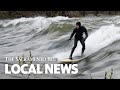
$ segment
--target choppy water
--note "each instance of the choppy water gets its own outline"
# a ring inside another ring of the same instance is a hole
[[[57,16],[59,17],[48,18],[44,17],[24,18],[15,19],[9,20],[0,20],[0,63],[0,78],[11,78],[15,79],[19,78],[23,78],[23,76],[19,75],[5,75],[4,72],[4,63],[6,63],[4,58],[7,57],[13,57],[20,56],[20,55],[28,53],[28,51],[31,51],[33,56],[48,57],[54,57],[59,59],[59,60],[70,57],[69,56],[70,52],[73,45],[73,40],[71,41],[67,41],[72,31],[75,27],[75,22],[79,21],[87,28],[89,36],[87,40],[86,41],[86,45],[85,56],[89,56],[79,63],[79,73],[76,75],[42,75],[38,78],[56,78],[63,78],[72,79],[70,78],[79,79],[89,79],[91,73],[92,78],[96,78],[100,79],[104,78],[105,74],[105,72],[111,70],[109,69],[113,68],[113,78],[120,78],[120,26],[120,16],[104,16],[96,17],[90,16],[92,17],[76,18],[72,18]],[[75,56],[79,56],[81,52],[81,45],[79,42],[78,45],[73,55]]]

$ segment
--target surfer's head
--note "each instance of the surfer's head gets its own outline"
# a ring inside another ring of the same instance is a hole
[[[76,23],[76,27],[78,30],[81,25],[81,23],[79,22]]]

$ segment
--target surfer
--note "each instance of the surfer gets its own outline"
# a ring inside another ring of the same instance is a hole
[[[85,48],[85,40],[86,40],[88,36],[87,30],[83,25],[82,27],[80,22],[77,22],[76,25],[76,27],[73,31],[71,35],[69,40],[71,40],[74,34],[75,34],[74,41],[74,45],[71,51],[71,53],[69,57],[69,59],[72,59],[72,55],[74,51],[77,46],[77,43],[79,40],[82,46],[82,48],[81,57],[83,55]],[[86,36],[85,35],[85,39],[83,36],[84,32]]]

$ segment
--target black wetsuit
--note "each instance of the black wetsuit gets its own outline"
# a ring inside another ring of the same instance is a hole
[[[70,41],[75,33],[74,44],[74,46],[73,47],[70,55],[70,59],[72,59],[72,55],[74,51],[77,46],[77,43],[79,40],[82,45],[82,55],[84,53],[85,47],[85,41],[88,36],[88,34],[86,28],[84,26],[80,26],[80,28],[79,29],[75,28],[72,33],[70,37]],[[84,39],[83,37],[83,33],[85,33],[86,37]]]

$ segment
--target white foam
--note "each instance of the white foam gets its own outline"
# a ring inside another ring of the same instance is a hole
[[[10,25],[14,25],[14,26],[19,23],[29,21],[33,20],[33,18],[23,18],[25,17],[17,19],[11,20],[10,20],[2,25],[5,27],[6,27]]]

